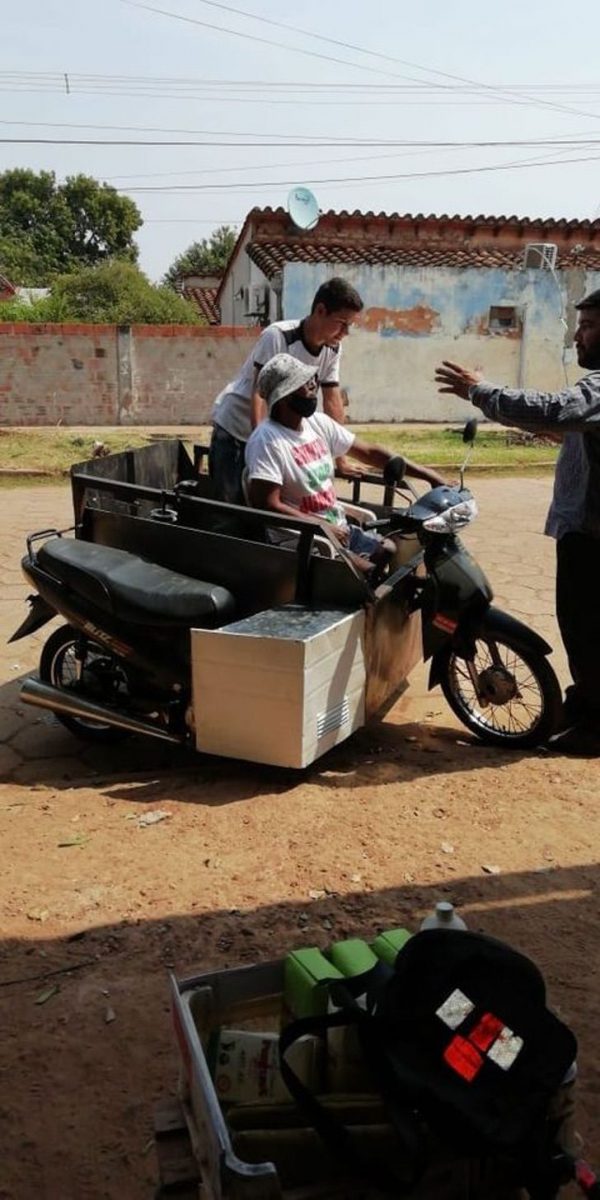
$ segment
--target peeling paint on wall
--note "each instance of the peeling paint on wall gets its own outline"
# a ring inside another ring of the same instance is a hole
[[[404,309],[377,307],[370,307],[363,311],[357,323],[362,328],[369,332],[377,332],[381,337],[402,336],[429,336],[439,324],[440,313],[426,305],[418,304],[410,308]]]
[[[445,357],[482,370],[487,379],[507,385],[553,390],[564,385],[563,354],[572,383],[581,375],[571,348],[575,317],[573,306],[584,294],[600,287],[600,272],[564,270],[556,278],[550,272],[533,269],[474,268],[290,263],[284,267],[283,310],[285,318],[300,318],[308,312],[317,286],[336,273],[343,276],[358,290],[366,306],[359,322],[343,345],[341,377],[350,397],[348,416],[351,421],[463,420],[471,411],[467,402],[438,394],[434,379],[436,365]],[[502,328],[502,310],[514,310],[514,327]],[[566,311],[570,331],[566,332],[561,318]]]

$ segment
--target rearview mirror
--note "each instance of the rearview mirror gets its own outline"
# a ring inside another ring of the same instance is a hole
[[[466,423],[463,430],[462,437],[463,443],[468,444],[472,444],[476,438],[478,427],[478,418],[470,418]]]

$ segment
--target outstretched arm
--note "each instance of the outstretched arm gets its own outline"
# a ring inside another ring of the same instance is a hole
[[[414,463],[410,460],[393,454],[381,446],[376,444],[372,445],[355,440],[348,453],[362,462],[384,472],[386,468],[394,459],[398,459],[398,470],[403,464],[403,475],[427,481],[432,487],[442,485],[446,482],[441,475],[433,469]]]
[[[572,387],[556,392],[547,392],[499,387],[484,380],[481,373],[446,360],[435,372],[436,382],[443,384],[439,389],[440,393],[454,394],[469,400],[489,418],[501,424],[533,430],[563,433],[588,431],[591,426],[600,429],[600,372],[593,372]]]

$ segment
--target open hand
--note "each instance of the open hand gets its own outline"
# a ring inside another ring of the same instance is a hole
[[[470,388],[481,382],[483,376],[481,372],[469,369],[451,361],[444,360],[441,366],[435,369],[435,382],[445,385],[438,388],[439,392],[445,394],[453,394],[468,400]]]

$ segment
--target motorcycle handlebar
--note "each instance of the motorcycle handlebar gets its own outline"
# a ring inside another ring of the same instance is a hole
[[[392,522],[390,517],[382,518],[373,521],[365,522],[363,525],[363,530],[368,531],[389,528]]]

